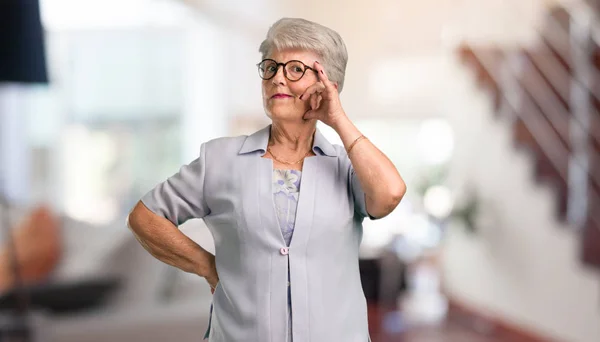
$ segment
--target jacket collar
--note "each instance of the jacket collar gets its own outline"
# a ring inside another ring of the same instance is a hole
[[[257,151],[261,151],[261,156],[265,154],[270,136],[271,124],[247,137],[242,146],[239,152],[241,154],[249,153]],[[331,157],[337,156],[336,150],[333,146],[322,134],[318,129],[316,129],[312,149],[315,154],[320,155],[325,155]]]

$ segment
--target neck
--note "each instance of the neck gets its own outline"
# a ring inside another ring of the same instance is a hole
[[[312,148],[313,138],[316,128],[316,122],[311,122],[299,124],[297,123],[289,123],[273,121],[269,143],[269,145],[281,150],[289,152],[306,152]]]

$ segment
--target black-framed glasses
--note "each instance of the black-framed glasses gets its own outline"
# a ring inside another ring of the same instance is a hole
[[[257,64],[259,75],[263,80],[269,80],[275,76],[280,66],[283,66],[284,76],[289,80],[293,82],[300,80],[304,75],[307,70],[311,70],[316,73],[316,70],[306,65],[302,62],[297,60],[291,60],[285,63],[279,63],[274,60],[270,59],[265,59]]]

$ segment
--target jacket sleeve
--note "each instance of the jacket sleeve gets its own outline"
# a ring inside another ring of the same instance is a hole
[[[347,155],[343,153],[343,158],[344,164],[347,169],[349,182],[350,191],[352,195],[353,199],[355,212],[363,218],[368,217],[372,220],[379,219],[370,215],[367,210],[365,193],[361,185],[358,177],[352,165],[351,161]]]
[[[211,212],[206,203],[204,192],[206,158],[205,144],[202,144],[199,157],[190,163],[181,167],[178,172],[161,183],[144,195],[141,200],[144,205],[153,212],[158,215],[166,218],[174,224],[178,226],[190,219],[197,218],[203,218]]]

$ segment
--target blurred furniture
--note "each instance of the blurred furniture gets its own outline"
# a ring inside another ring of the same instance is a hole
[[[13,338],[16,336],[25,336],[26,339],[32,342],[48,342],[50,341],[44,333],[45,331],[43,317],[39,315],[33,315],[29,322],[28,322],[30,326],[24,326],[20,320],[15,320],[14,316],[0,313],[0,341],[5,342],[9,342],[20,341]],[[34,329],[29,329],[31,325]]]
[[[39,4],[37,0],[1,0],[0,5],[0,82],[31,83],[48,83],[43,33],[40,16]]]
[[[11,83],[47,83],[47,76],[42,27],[38,1],[5,0],[0,2],[0,85]],[[0,267],[5,266],[0,272],[3,277],[0,281],[0,291],[11,286],[15,288],[15,306],[5,311],[5,316],[9,318],[0,328],[0,334],[12,341],[33,341],[33,334],[30,327],[27,293],[23,289],[21,280],[38,279],[46,274],[56,261],[56,253],[48,253],[48,260],[34,260],[25,267],[20,267],[29,262],[26,258],[36,255],[38,248],[44,245],[45,250],[51,251],[53,239],[30,245],[31,239],[26,239],[16,236],[14,242],[8,222],[8,217],[2,223],[3,237],[7,242],[4,248],[0,253]],[[0,171],[0,180],[7,183],[0,183],[0,197],[5,198],[4,188],[9,184],[10,178],[4,174],[12,167],[21,167],[6,162],[1,153],[8,151],[8,147],[0,145],[0,161],[5,163]],[[22,113],[10,112],[0,114],[0,125],[9,121],[8,116],[17,116]],[[33,228],[18,230],[25,234],[29,234]],[[11,145],[9,137],[0,143]],[[14,329],[10,329],[9,323],[15,323]],[[17,244],[17,241],[28,242],[25,244]],[[19,271],[27,271],[24,275]],[[0,204],[6,204],[4,200]]]
[[[152,258],[138,243],[122,221],[102,226],[95,226],[63,216],[58,218],[58,224],[42,226],[35,224],[19,231],[24,235],[17,238],[17,252],[21,259],[19,269],[23,268],[28,287],[15,287],[14,276],[4,275],[0,281],[4,283],[3,304],[7,307],[15,303],[16,294],[30,291],[26,301],[35,304],[33,312],[28,312],[28,323],[32,323],[33,331],[16,321],[12,315],[0,314],[0,330],[20,335],[32,342],[155,341],[199,341],[206,328],[211,297],[208,285],[196,276],[185,286],[180,282],[172,289],[169,300],[164,297],[164,279],[169,275],[170,267]],[[24,84],[48,82],[44,49],[44,42],[38,0],[0,0],[0,90],[26,91]],[[5,109],[0,106],[0,126],[3,130],[0,148],[0,182],[8,178],[11,186],[15,183],[10,177],[23,175],[13,170],[29,169],[10,162],[10,157],[21,157],[20,149],[25,149],[20,134],[5,134],[12,126],[4,124],[22,120],[17,106]],[[28,215],[28,208],[14,208],[10,210],[10,221],[23,221]],[[7,166],[12,173],[3,174]],[[4,341],[7,335],[0,335],[0,340]],[[5,185],[0,184],[0,195]],[[27,256],[21,258],[21,251]],[[49,256],[40,259],[39,255]]]
[[[398,299],[407,289],[407,265],[395,255],[392,250],[385,250],[378,258],[372,259],[359,259],[359,265],[362,285],[367,301],[382,306],[395,309]]]
[[[0,292],[1,293],[19,285],[14,273],[17,272],[20,277],[20,285],[38,284],[48,278],[59,262],[62,251],[62,246],[60,236],[59,223],[48,208],[42,206],[32,209],[23,220],[13,227],[11,227],[8,213],[5,207],[1,214],[4,220],[6,238],[9,234],[14,238],[5,240],[0,246]],[[11,257],[11,250],[14,246],[17,255]]]
[[[175,283],[165,283],[166,278],[173,275],[173,268],[154,259],[148,252],[143,249],[124,224],[116,224],[109,227],[93,227],[82,225],[77,233],[79,243],[94,247],[87,256],[84,248],[77,248],[78,252],[86,256],[85,268],[92,268],[87,274],[107,274],[118,277],[120,286],[106,301],[104,305],[94,310],[68,315],[56,315],[48,318],[48,335],[52,337],[51,342],[87,342],[122,341],[159,342],[168,341],[189,342],[201,340],[208,323],[210,305],[212,298],[208,284],[202,278],[176,270],[178,276]],[[204,233],[208,231],[201,220],[193,220],[185,224],[188,230]],[[73,278],[84,265],[73,267],[78,260],[69,258],[73,262],[72,266],[62,270],[62,276]],[[108,233],[109,237],[95,243],[94,239],[99,237],[104,233]],[[169,295],[165,297],[165,286],[169,287]],[[74,251],[67,248],[67,254]],[[69,229],[76,229],[75,224]],[[197,237],[189,236],[197,241]]]
[[[200,340],[207,326],[211,299],[210,288],[202,278],[180,271],[158,261],[143,249],[122,221],[102,226],[93,225],[64,216],[59,216],[61,242],[63,246],[62,256],[51,275],[41,283],[30,288],[33,301],[44,305],[32,308],[34,318],[39,318],[35,333],[43,333],[45,339],[39,342],[123,341],[158,342],[176,340],[180,342]],[[201,220],[191,220],[181,230],[193,233],[189,236],[205,246],[211,235]],[[13,208],[11,215],[15,221],[23,221],[29,212],[26,208]],[[165,282],[174,273],[178,274],[174,282]],[[170,287],[168,296],[164,294],[166,286]],[[65,299],[71,303],[60,303]]]
[[[41,310],[48,313],[55,314],[71,314],[87,310],[96,308],[102,305],[107,297],[115,290],[119,282],[117,278],[103,277],[63,282],[58,281],[52,282],[46,282],[25,286],[25,290],[28,295],[29,305],[32,310]],[[18,294],[16,289],[10,289],[0,294],[0,312],[16,307],[18,303]]]

